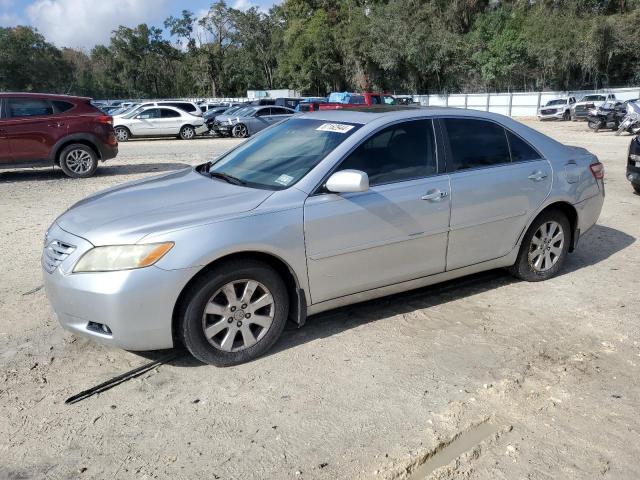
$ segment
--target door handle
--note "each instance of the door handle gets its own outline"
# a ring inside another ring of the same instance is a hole
[[[63,127],[64,125],[65,124],[61,122],[57,122],[55,123],[51,123],[46,126],[50,127]]]
[[[436,190],[431,190],[421,197],[422,201],[423,200],[434,202],[439,201],[447,197],[448,196],[448,192],[444,192],[439,190],[440,189],[434,189]]]
[[[539,170],[538,170],[529,175],[527,179],[538,182],[541,181],[547,177],[546,173]]]

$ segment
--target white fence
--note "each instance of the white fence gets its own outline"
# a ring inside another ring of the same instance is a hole
[[[640,98],[640,86],[631,88],[565,92],[529,92],[507,93],[460,94],[442,95],[414,95],[412,99],[424,106],[443,106],[473,109],[493,112],[509,116],[519,117],[536,116],[539,107],[544,105],[550,100],[563,97],[574,96],[579,101],[584,95],[598,93],[614,93],[617,99],[621,101]]]

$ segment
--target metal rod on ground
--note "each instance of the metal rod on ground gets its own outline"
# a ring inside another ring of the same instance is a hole
[[[184,355],[184,353],[173,353],[165,357],[133,369],[123,374],[117,376],[107,381],[83,391],[68,398],[65,402],[65,404],[73,404],[96,394],[103,392],[116,386],[124,382],[142,375],[161,365],[169,362]]]

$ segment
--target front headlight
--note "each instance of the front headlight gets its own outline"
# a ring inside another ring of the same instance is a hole
[[[168,242],[164,243],[160,243],[140,245],[126,245],[104,246],[96,247],[86,252],[77,263],[73,271],[74,273],[85,272],[103,272],[136,269],[146,267],[152,265],[158,261],[174,246],[174,242]]]

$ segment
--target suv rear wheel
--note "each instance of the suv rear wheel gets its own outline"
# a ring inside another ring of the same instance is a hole
[[[188,125],[184,125],[181,129],[179,133],[180,138],[183,140],[190,140],[194,138],[196,134],[195,130],[192,126]]]
[[[179,330],[183,343],[192,355],[203,362],[218,366],[229,366],[252,360],[268,351],[281,335],[287,321],[289,302],[286,286],[277,272],[264,263],[253,260],[234,260],[221,263],[190,286],[179,317]]]
[[[83,144],[71,144],[66,147],[60,152],[59,159],[59,164],[64,173],[68,176],[74,178],[87,178],[92,176],[95,172],[98,165],[98,161],[96,153],[89,147]]]

